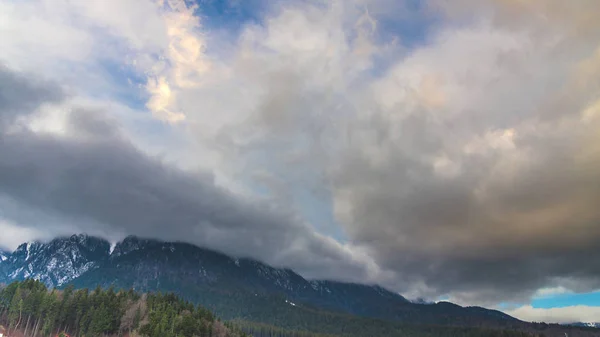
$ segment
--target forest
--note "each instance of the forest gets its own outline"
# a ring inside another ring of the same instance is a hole
[[[183,300],[172,294],[139,294],[131,290],[118,292],[111,288],[104,290],[99,287],[92,291],[85,289],[75,290],[71,285],[63,290],[47,289],[43,283],[33,280],[26,280],[21,282],[14,282],[0,290],[0,321],[5,327],[7,336],[20,335],[29,337],[50,336],[65,334],[72,336],[134,336],[165,337],[187,336],[212,337],[243,337],[247,334],[233,328],[229,323],[220,321],[209,310]]]
[[[70,285],[61,290],[49,289],[41,282],[34,280],[12,282],[0,290],[0,323],[5,329],[5,336],[49,337],[67,334],[74,337],[101,336],[192,337],[327,337],[342,336],[357,337],[361,336],[464,337],[494,336],[507,337],[543,336],[539,334],[515,331],[435,326],[413,326],[346,316],[341,320],[336,316],[323,315],[324,320],[313,326],[304,324],[302,329],[286,329],[264,324],[239,319],[227,321],[220,320],[210,310],[183,299],[172,293],[152,293],[140,294],[131,289],[118,291],[113,288],[77,289]],[[292,321],[297,318],[289,317]]]

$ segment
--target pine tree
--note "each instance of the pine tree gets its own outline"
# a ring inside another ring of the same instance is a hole
[[[9,309],[9,329],[17,329],[20,322],[23,308],[22,292],[20,286],[16,288],[16,290],[12,298]]]

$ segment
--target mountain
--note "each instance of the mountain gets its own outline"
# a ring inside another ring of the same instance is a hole
[[[27,243],[21,244],[12,254],[7,254],[1,264],[5,267],[0,269],[4,271],[4,275],[0,275],[0,281],[21,280],[31,278],[42,281],[49,287],[59,287],[75,279],[86,272],[101,265],[108,259],[109,243],[105,240],[85,235],[74,235],[69,238],[56,239],[46,244],[38,242]]]
[[[564,324],[570,326],[584,327],[595,328],[599,328],[600,330],[600,323],[586,322],[576,322],[578,323],[574,323]]]
[[[8,253],[0,249],[0,262],[1,262],[7,259],[10,254],[11,253]]]
[[[3,274],[4,276],[6,273],[5,268],[6,270],[7,265],[3,263],[6,259],[7,260],[10,255],[11,254],[0,249],[0,280],[4,279],[3,278]]]
[[[319,280],[307,280],[290,269],[275,268],[251,259],[237,259],[218,252],[179,242],[166,242],[130,236],[113,246],[105,240],[85,235],[74,235],[70,237],[57,238],[47,243],[35,242],[22,244],[0,263],[0,282],[4,283],[31,278],[42,282],[50,288],[62,288],[71,283],[77,288],[113,287],[121,289],[133,289],[140,292],[156,291],[173,292],[188,300],[211,309],[224,319],[234,319],[257,322],[297,329],[308,326],[325,325],[335,321],[349,326],[357,321],[353,317],[359,316],[371,319],[414,324],[468,326],[519,329],[529,329],[531,326],[501,312],[478,307],[462,307],[448,302],[430,303],[413,303],[398,294],[377,286]],[[384,323],[370,320],[369,324],[380,325]]]
[[[543,334],[518,331],[501,331],[493,329],[448,327],[415,326],[357,318],[327,315],[328,323],[319,327],[311,324],[310,328],[325,330],[327,334],[301,329],[292,330],[259,323],[239,320],[223,322],[206,308],[194,305],[172,294],[148,293],[141,294],[130,290],[116,292],[111,289],[104,290],[74,289],[69,287],[60,292],[50,291],[39,281],[29,279],[21,282],[16,281],[5,287],[0,287],[0,313],[10,313],[0,315],[0,331],[7,332],[2,326],[9,327],[11,336],[43,337],[61,335],[58,331],[75,336],[127,336],[172,337],[190,336],[205,337],[292,337],[358,337],[375,336],[398,337],[410,336],[415,337],[488,337],[492,336],[505,337],[541,337]],[[21,322],[17,312],[28,318]]]
[[[170,291],[215,310],[221,317],[273,320],[272,309],[284,314],[291,309],[316,310],[326,310],[362,316],[405,322],[468,325],[482,324],[503,325],[519,321],[501,312],[474,307],[464,308],[450,303],[422,304],[413,303],[398,294],[377,286],[317,280],[307,280],[292,270],[275,268],[251,259],[236,259],[220,253],[185,243],[143,239],[131,236],[116,244],[113,250],[106,240],[85,235],[74,235],[68,238],[58,238],[46,243],[37,242],[22,244],[0,264],[0,283],[31,278],[41,281],[49,287],[62,287],[70,283],[80,288],[85,287],[92,288],[96,286],[124,288],[132,287],[139,291]]]

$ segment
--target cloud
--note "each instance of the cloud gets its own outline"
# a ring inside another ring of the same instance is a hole
[[[0,230],[3,232],[2,237],[0,237],[0,250],[3,249],[14,250],[19,246],[18,242],[25,242],[29,240],[33,237],[42,237],[41,233],[35,229],[19,226],[7,221],[0,220]]]
[[[537,298],[544,298],[551,297],[557,295],[570,293],[570,291],[566,288],[562,286],[558,286],[560,287],[542,288],[539,289],[535,292],[534,297]]]
[[[580,306],[573,306],[554,308],[535,308],[531,306],[525,306],[504,312],[510,315],[525,321],[556,323],[597,322],[600,315],[600,307],[578,305]]]
[[[595,148],[598,122],[581,118],[594,115],[594,96],[598,93],[595,72],[595,51],[581,46],[564,53],[565,38],[553,31],[544,34],[521,27],[508,27],[483,18],[463,28],[446,27],[432,36],[428,44],[399,57],[380,77],[371,75],[372,59],[353,59],[352,31],[344,23],[360,18],[359,14],[345,12],[334,4],[323,9],[310,6],[281,11],[263,26],[249,28],[243,33],[232,75],[219,82],[230,93],[239,94],[242,104],[220,103],[223,91],[201,90],[180,94],[182,105],[198,106],[202,102],[212,108],[208,111],[225,111],[211,130],[219,130],[223,148],[232,153],[231,160],[248,173],[260,168],[260,180],[265,181],[265,171],[284,180],[288,190],[296,192],[314,187],[325,189],[332,196],[337,220],[351,241],[373,256],[382,269],[396,271],[384,284],[409,294],[435,296],[451,292],[453,300],[463,303],[491,303],[501,300],[526,301],[538,288],[552,286],[562,277],[576,273],[581,284],[597,284],[598,266],[582,257],[599,254],[594,244],[598,234],[595,188],[588,182],[597,181],[598,163]],[[187,116],[189,120],[206,121],[200,110]],[[240,88],[251,82],[252,88]],[[242,173],[239,177],[253,181]]]
[[[33,68],[37,70],[46,69],[59,72],[64,69],[64,62],[60,70],[56,61],[77,62],[86,58],[91,57],[94,41],[89,32],[80,29],[69,20],[68,11],[65,10],[65,1],[41,1],[37,2],[0,2],[0,14],[3,30],[2,38],[0,41],[2,61],[15,68]],[[22,34],[25,30],[29,34]]]
[[[0,56],[11,68],[0,73],[6,82],[24,78],[17,95],[4,100],[14,109],[1,112],[11,129],[3,128],[0,163],[0,180],[6,219],[36,230],[51,222],[55,232],[77,229],[108,235],[141,234],[184,240],[294,268],[308,276],[376,282],[416,298],[445,296],[464,304],[521,303],[552,288],[583,291],[600,287],[600,271],[598,189],[600,166],[600,81],[599,30],[588,14],[597,12],[597,1],[582,1],[567,7],[562,1],[458,1],[445,8],[444,2],[432,2],[415,10],[386,0],[276,3],[259,22],[247,22],[233,39],[216,39],[202,24],[196,9],[178,1],[153,3],[128,0],[113,11],[103,0],[43,7],[39,16],[31,5],[0,4],[18,19],[28,13],[36,17],[32,31],[49,41],[45,31],[57,32],[63,51],[42,48],[39,54],[31,52],[37,42],[12,36]],[[123,114],[49,94],[58,88],[12,71],[28,69],[58,81],[83,103],[97,97],[123,105],[122,92],[134,89],[122,83],[131,77],[141,86],[140,107]],[[424,21],[437,20],[435,25],[419,28],[420,20],[401,27],[389,26],[390,18],[417,12]],[[119,82],[113,79],[114,69],[101,68],[108,59],[125,69]],[[17,19],[2,20],[15,31],[24,30]],[[50,122],[43,118],[47,109],[62,112]],[[137,123],[139,115],[156,118],[155,124]]]
[[[292,212],[260,200],[251,200],[216,186],[210,174],[195,174],[172,167],[140,151],[129,141],[115,120],[102,111],[73,107],[68,114],[65,133],[60,135],[35,131],[25,128],[9,132],[7,127],[1,135],[0,156],[0,192],[3,198],[4,216],[24,226],[28,232],[46,232],[53,227],[62,232],[65,228],[52,223],[51,219],[72,224],[79,230],[108,236],[132,234],[156,237],[166,240],[184,240],[237,255],[258,258],[279,265],[292,265],[319,274],[353,279],[368,278],[371,272],[364,263],[370,260],[332,240],[315,233]],[[3,86],[15,87],[20,84],[22,94],[28,93],[31,102],[45,103],[50,100],[42,94],[53,90],[50,84],[36,91],[28,89],[36,86],[34,80],[24,81],[26,77],[2,68],[1,77]],[[33,112],[19,107],[24,117]],[[41,217],[32,219],[32,213]]]
[[[400,62],[374,86],[376,92],[370,115],[353,126],[345,157],[332,176],[336,215],[354,241],[370,247],[377,261],[384,267],[398,271],[403,284],[424,282],[436,295],[451,292],[454,300],[469,303],[492,300],[528,298],[537,288],[551,285],[553,278],[575,274],[598,285],[598,266],[584,257],[600,255],[595,243],[600,235],[600,216],[594,204],[598,197],[594,182],[600,181],[596,140],[600,125],[597,120],[582,122],[582,114],[596,105],[592,98],[598,94],[595,65],[599,61],[594,53],[554,57],[563,49],[559,43],[545,46],[544,40],[534,41],[527,33],[507,31],[484,23],[473,28],[444,31],[430,44]],[[593,71],[579,71],[582,67]]]
[[[178,89],[185,88],[196,88],[207,82],[203,76],[211,66],[211,62],[205,54],[206,44],[201,34],[199,20],[194,14],[198,6],[187,6],[184,1],[172,0],[162,3],[165,27],[168,39],[168,47],[164,54],[151,68],[146,87],[151,96],[146,106],[158,117],[172,123],[180,122],[185,119],[185,111],[179,111],[175,95]]]
[[[56,86],[52,86],[43,81],[37,81],[12,72],[5,67],[0,65],[0,127],[6,127],[9,123],[13,122],[16,117],[24,112],[29,113],[36,109],[40,105],[48,101],[58,101],[63,99],[63,93],[60,87]]]

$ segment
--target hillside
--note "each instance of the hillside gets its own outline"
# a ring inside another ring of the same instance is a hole
[[[306,331],[281,329],[268,325],[242,321],[223,322],[207,309],[187,302],[173,294],[140,294],[131,290],[115,292],[112,288],[105,290],[98,288],[92,291],[85,289],[75,290],[70,286],[61,291],[47,289],[43,283],[33,280],[28,280],[21,282],[14,282],[0,291],[0,322],[8,328],[7,334],[11,336],[27,336],[31,337],[59,335],[63,332],[73,336],[137,336],[160,337],[244,337],[250,335],[257,337],[322,337],[345,336],[437,336],[441,337],[460,336],[471,337],[496,336],[519,337],[536,335],[526,333],[469,328],[423,327],[381,324],[378,329],[364,321],[358,320],[354,322],[350,319],[329,325],[329,330],[335,330],[336,334],[317,334]]]
[[[58,335],[63,332],[73,336],[93,336],[120,335],[158,337],[183,336],[218,337],[245,337],[245,333],[235,329],[229,324],[220,321],[208,310],[185,301],[173,295],[153,294],[139,294],[132,291],[124,291],[116,292],[111,289],[105,290],[98,288],[92,292],[87,289],[75,290],[69,286],[63,291],[49,290],[40,281],[28,280],[21,282],[15,282],[0,291],[0,322],[8,328],[7,335],[21,335],[30,337]]]
[[[535,333],[552,330],[562,337],[567,330],[572,337],[587,329],[554,325],[541,326],[523,322],[498,311],[475,307],[463,307],[447,302],[432,304],[412,303],[400,295],[377,286],[305,279],[292,270],[274,268],[252,259],[237,259],[189,244],[128,237],[111,248],[110,242],[85,235],[76,235],[66,238],[58,238],[46,243],[37,242],[21,244],[13,253],[7,253],[4,261],[0,262],[0,282],[8,283],[29,278],[39,280],[47,287],[62,289],[69,285],[79,289],[96,287],[134,290],[140,292],[172,292],[193,303],[202,305],[224,319],[272,325],[288,329],[335,334],[352,334],[372,337],[374,332],[388,334],[392,331],[404,331],[408,326],[419,326],[420,331],[438,326],[468,327],[517,330]]]
[[[427,304],[414,304],[397,294],[377,286],[344,283],[331,281],[307,280],[291,270],[274,268],[252,259],[236,259],[217,252],[184,243],[173,243],[129,237],[120,242],[111,250],[108,241],[84,235],[75,235],[68,238],[58,238],[47,243],[34,242],[22,244],[0,264],[0,281],[5,283],[32,278],[42,281],[46,286],[59,288],[71,283],[80,288],[94,288],[98,285],[123,289],[133,288],[139,291],[170,291],[215,310],[221,317],[232,318],[259,319],[263,317],[272,317],[269,307],[278,312],[285,312],[296,309],[290,303],[300,306],[395,321],[429,324],[480,325],[504,326],[518,321],[500,312],[481,308],[464,308],[449,303]]]

